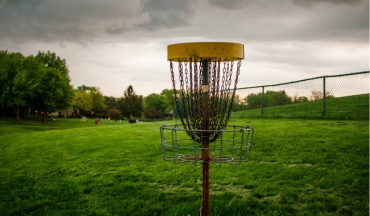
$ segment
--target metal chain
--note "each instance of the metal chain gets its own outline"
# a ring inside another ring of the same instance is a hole
[[[176,104],[182,124],[185,129],[196,129],[201,130],[203,126],[203,94],[202,85],[203,79],[202,58],[189,59],[179,59],[179,67],[178,65],[179,75],[180,89],[179,93],[176,91],[175,78],[172,61],[170,61],[171,79],[172,81]],[[229,120],[235,96],[236,87],[238,82],[238,77],[240,73],[241,61],[238,61],[235,77],[234,89],[230,93],[230,88],[232,83],[233,67],[233,61],[224,62],[221,76],[221,58],[211,58],[209,62],[209,75],[208,90],[209,98],[207,102],[208,104],[208,110],[206,110],[209,118],[209,129],[216,132],[208,133],[210,142],[214,141],[220,136],[220,132],[216,130],[225,129],[225,128]],[[200,143],[204,135],[205,134],[199,132],[195,135],[192,133],[187,133],[190,137]],[[180,107],[180,99],[181,97],[183,108]]]

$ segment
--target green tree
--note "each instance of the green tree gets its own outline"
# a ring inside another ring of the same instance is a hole
[[[105,106],[106,104],[107,109],[117,109],[118,107],[118,103],[115,97],[111,96],[104,96],[105,99],[104,100]]]
[[[76,90],[74,96],[72,103],[72,105],[80,110],[91,110],[92,106],[92,99],[88,93],[84,91],[80,91]]]
[[[291,104],[292,102],[292,98],[288,96],[284,90],[283,90],[276,92],[272,92],[272,97],[271,106],[283,105],[287,104]]]
[[[263,106],[266,107],[279,105],[283,105],[292,103],[292,98],[287,95],[284,90],[280,90],[282,91],[266,91],[263,96]],[[262,94],[261,92],[257,94],[254,93],[250,94],[244,99],[246,103],[248,108],[252,109],[256,108],[260,108],[262,104]]]
[[[136,95],[136,94],[132,86],[133,85],[129,85],[127,89],[125,90],[122,98],[118,101],[120,110],[121,110],[122,115],[128,118],[130,118],[131,115],[136,117],[140,117],[143,110],[142,96],[140,96]]]
[[[2,119],[6,118],[5,117],[5,110],[6,106],[2,103],[1,102],[1,97],[3,93],[3,88],[5,85],[6,80],[5,77],[6,76],[5,72],[1,72],[4,70],[1,70],[1,65],[5,63],[1,61],[3,60],[2,59],[7,56],[7,50],[3,51],[4,50],[0,50],[0,108],[2,112]]]
[[[174,110],[177,108],[175,108],[176,104],[174,91],[173,89],[169,90],[170,89],[164,89],[163,91],[162,89],[161,95],[165,97],[167,106],[165,110],[163,111],[167,111]],[[178,96],[180,93],[179,89],[177,92]]]
[[[44,113],[43,122],[46,123],[46,118],[47,112],[51,112],[62,109],[66,109],[71,105],[73,98],[74,93],[73,88],[70,84],[70,80],[68,68],[65,59],[62,59],[53,52],[48,51],[46,52],[39,52],[36,57],[44,64],[46,68],[46,72],[41,80],[40,87],[40,91],[37,100],[38,107],[40,107]]]
[[[91,108],[94,112],[94,117],[98,112],[101,113],[106,110],[106,106],[107,107],[104,102],[105,99],[99,87],[93,87],[90,91],[90,95],[92,103],[92,108]]]
[[[69,76],[69,72],[66,61],[65,59],[62,59],[53,52],[47,51],[48,52],[43,52],[39,51],[36,57],[41,60],[44,64],[46,68],[55,68],[59,70],[62,76],[64,76],[70,79]]]
[[[141,96],[136,96],[136,99],[134,99],[134,104],[136,104],[136,108],[137,109],[133,108],[132,113],[133,116],[137,118],[140,118],[143,112],[143,97]]]
[[[2,85],[1,103],[4,108],[6,106],[12,109],[16,116],[16,123],[19,123],[19,114],[24,107],[29,104],[31,99],[35,97],[41,85],[40,78],[45,71],[43,64],[41,63],[33,56],[23,57],[23,55],[19,53],[13,53],[5,55],[1,58],[0,63],[0,68],[1,80],[0,82]]]
[[[167,106],[167,104],[165,96],[158,94],[154,93],[149,95],[145,98],[145,106],[144,110],[151,109],[149,108],[154,108],[158,111],[164,112],[166,110]]]

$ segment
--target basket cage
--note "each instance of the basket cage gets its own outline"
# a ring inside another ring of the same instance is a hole
[[[163,158],[166,161],[172,161],[175,163],[181,163],[192,162],[196,165],[206,163],[211,163],[221,167],[221,163],[225,163],[239,165],[243,162],[248,162],[250,156],[253,138],[254,129],[249,126],[244,126],[230,125],[226,126],[225,130],[207,130],[185,129],[182,125],[177,124],[163,125],[160,128],[161,139]],[[202,145],[203,141],[209,138],[209,133],[215,133],[219,134],[218,138],[210,143],[209,148],[203,148]],[[210,151],[211,160],[202,160],[202,151],[206,149]],[[189,133],[195,134],[189,137]],[[194,139],[194,137],[198,137],[198,139]]]

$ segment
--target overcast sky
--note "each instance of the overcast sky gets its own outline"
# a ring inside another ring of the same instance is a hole
[[[104,95],[118,97],[122,96],[125,89],[131,84],[139,95],[147,96],[152,93],[159,93],[166,88],[172,88],[167,53],[167,45],[188,42],[234,42],[244,44],[245,56],[242,65],[238,87],[243,87],[292,81],[311,77],[369,70],[369,1],[363,0],[176,0],[0,0],[0,50],[7,50],[11,52],[20,52],[25,55],[36,55],[38,51],[52,51],[67,61],[73,86],[99,86]]]

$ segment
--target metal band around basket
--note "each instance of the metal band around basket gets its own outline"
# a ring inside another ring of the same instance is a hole
[[[219,58],[223,61],[231,61],[240,60],[244,59],[244,45],[239,43],[217,42],[194,42],[192,43],[183,43],[168,45],[167,50],[167,55],[168,53],[167,59],[174,62],[183,61],[183,59],[196,58]]]

